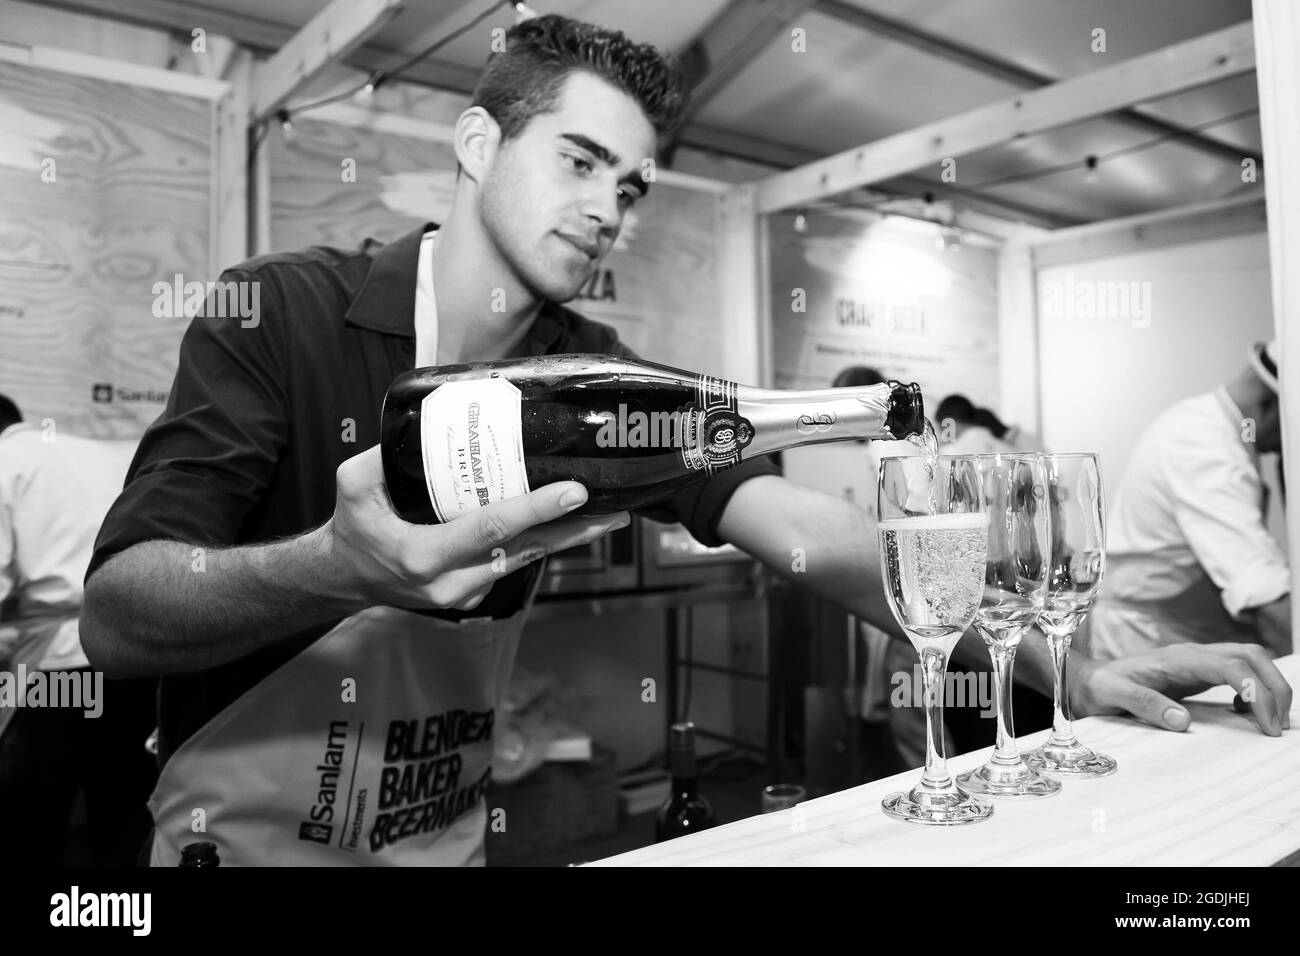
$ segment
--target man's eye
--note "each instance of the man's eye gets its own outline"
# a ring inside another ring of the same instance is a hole
[[[590,172],[594,167],[589,161],[581,157],[570,154],[562,154],[565,161],[574,169],[583,172]]]
[[[626,208],[630,208],[640,197],[638,193],[632,190],[625,188],[620,188],[618,191],[619,202]]]

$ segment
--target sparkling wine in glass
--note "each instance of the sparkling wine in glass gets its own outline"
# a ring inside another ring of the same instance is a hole
[[[910,822],[943,825],[965,824],[988,818],[993,807],[959,787],[947,769],[943,742],[943,689],[948,658],[979,607],[983,588],[988,523],[977,461],[970,457],[930,456],[882,459],[878,481],[879,520],[878,533],[883,582],[890,609],[921,658],[927,729],[926,763],[922,779],[910,791],[893,793],[881,802],[885,814]]]
[[[1104,498],[1098,457],[1094,454],[1042,454],[1046,474],[1052,541],[1046,602],[1036,621],[1051,649],[1054,677],[1054,729],[1045,743],[1025,756],[1027,764],[1041,772],[1085,778],[1109,775],[1117,770],[1117,761],[1080,743],[1072,729],[1068,690],[1068,660],[1072,636],[1093,605],[1101,585],[1104,569]]]
[[[958,784],[974,794],[1010,797],[1043,797],[1060,792],[1061,783],[1034,770],[1022,758],[1015,739],[1012,699],[1014,656],[1021,640],[1045,606],[1051,550],[1050,523],[1044,464],[1037,455],[979,455],[978,466],[983,486],[989,527],[982,600],[972,622],[988,648],[994,669],[998,742],[992,755],[984,765],[957,778]]]

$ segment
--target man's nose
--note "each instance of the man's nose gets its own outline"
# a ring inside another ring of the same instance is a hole
[[[617,192],[617,187],[611,187],[603,184],[588,193],[583,202],[582,209],[583,215],[592,221],[603,230],[614,227],[618,223],[619,211]]]

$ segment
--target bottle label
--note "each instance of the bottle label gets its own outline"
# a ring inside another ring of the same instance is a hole
[[[752,423],[738,413],[737,390],[734,382],[710,376],[699,376],[696,388],[696,412],[693,416],[690,440],[683,442],[682,456],[685,466],[690,470],[701,470],[710,475],[735,465],[741,461],[743,449],[749,445],[755,435]]]
[[[422,400],[421,417],[422,450],[428,493],[440,523],[444,522],[494,502],[529,493],[524,460],[520,390],[510,381],[499,378],[445,383],[430,393]]]

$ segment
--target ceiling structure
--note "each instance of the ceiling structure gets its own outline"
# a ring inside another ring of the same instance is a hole
[[[533,8],[609,25],[678,55],[696,91],[681,145],[780,169],[791,168],[1251,19],[1250,0],[934,0],[660,0],[652,5],[623,0],[529,0]],[[1251,72],[958,158],[956,182],[945,182],[937,165],[871,185],[888,194],[925,196],[1042,227],[1073,225],[1237,196],[1243,191],[1242,160],[1262,162],[1257,88]],[[327,5],[327,0],[207,0],[48,0],[42,5],[98,14],[187,35],[195,24],[267,53],[275,52]],[[362,70],[390,69],[490,8],[491,0],[411,0],[344,60]],[[514,12],[505,7],[407,73],[404,79],[464,95],[471,90],[485,57],[487,29],[513,23]],[[1099,30],[1104,30],[1105,50],[1097,50]]]

